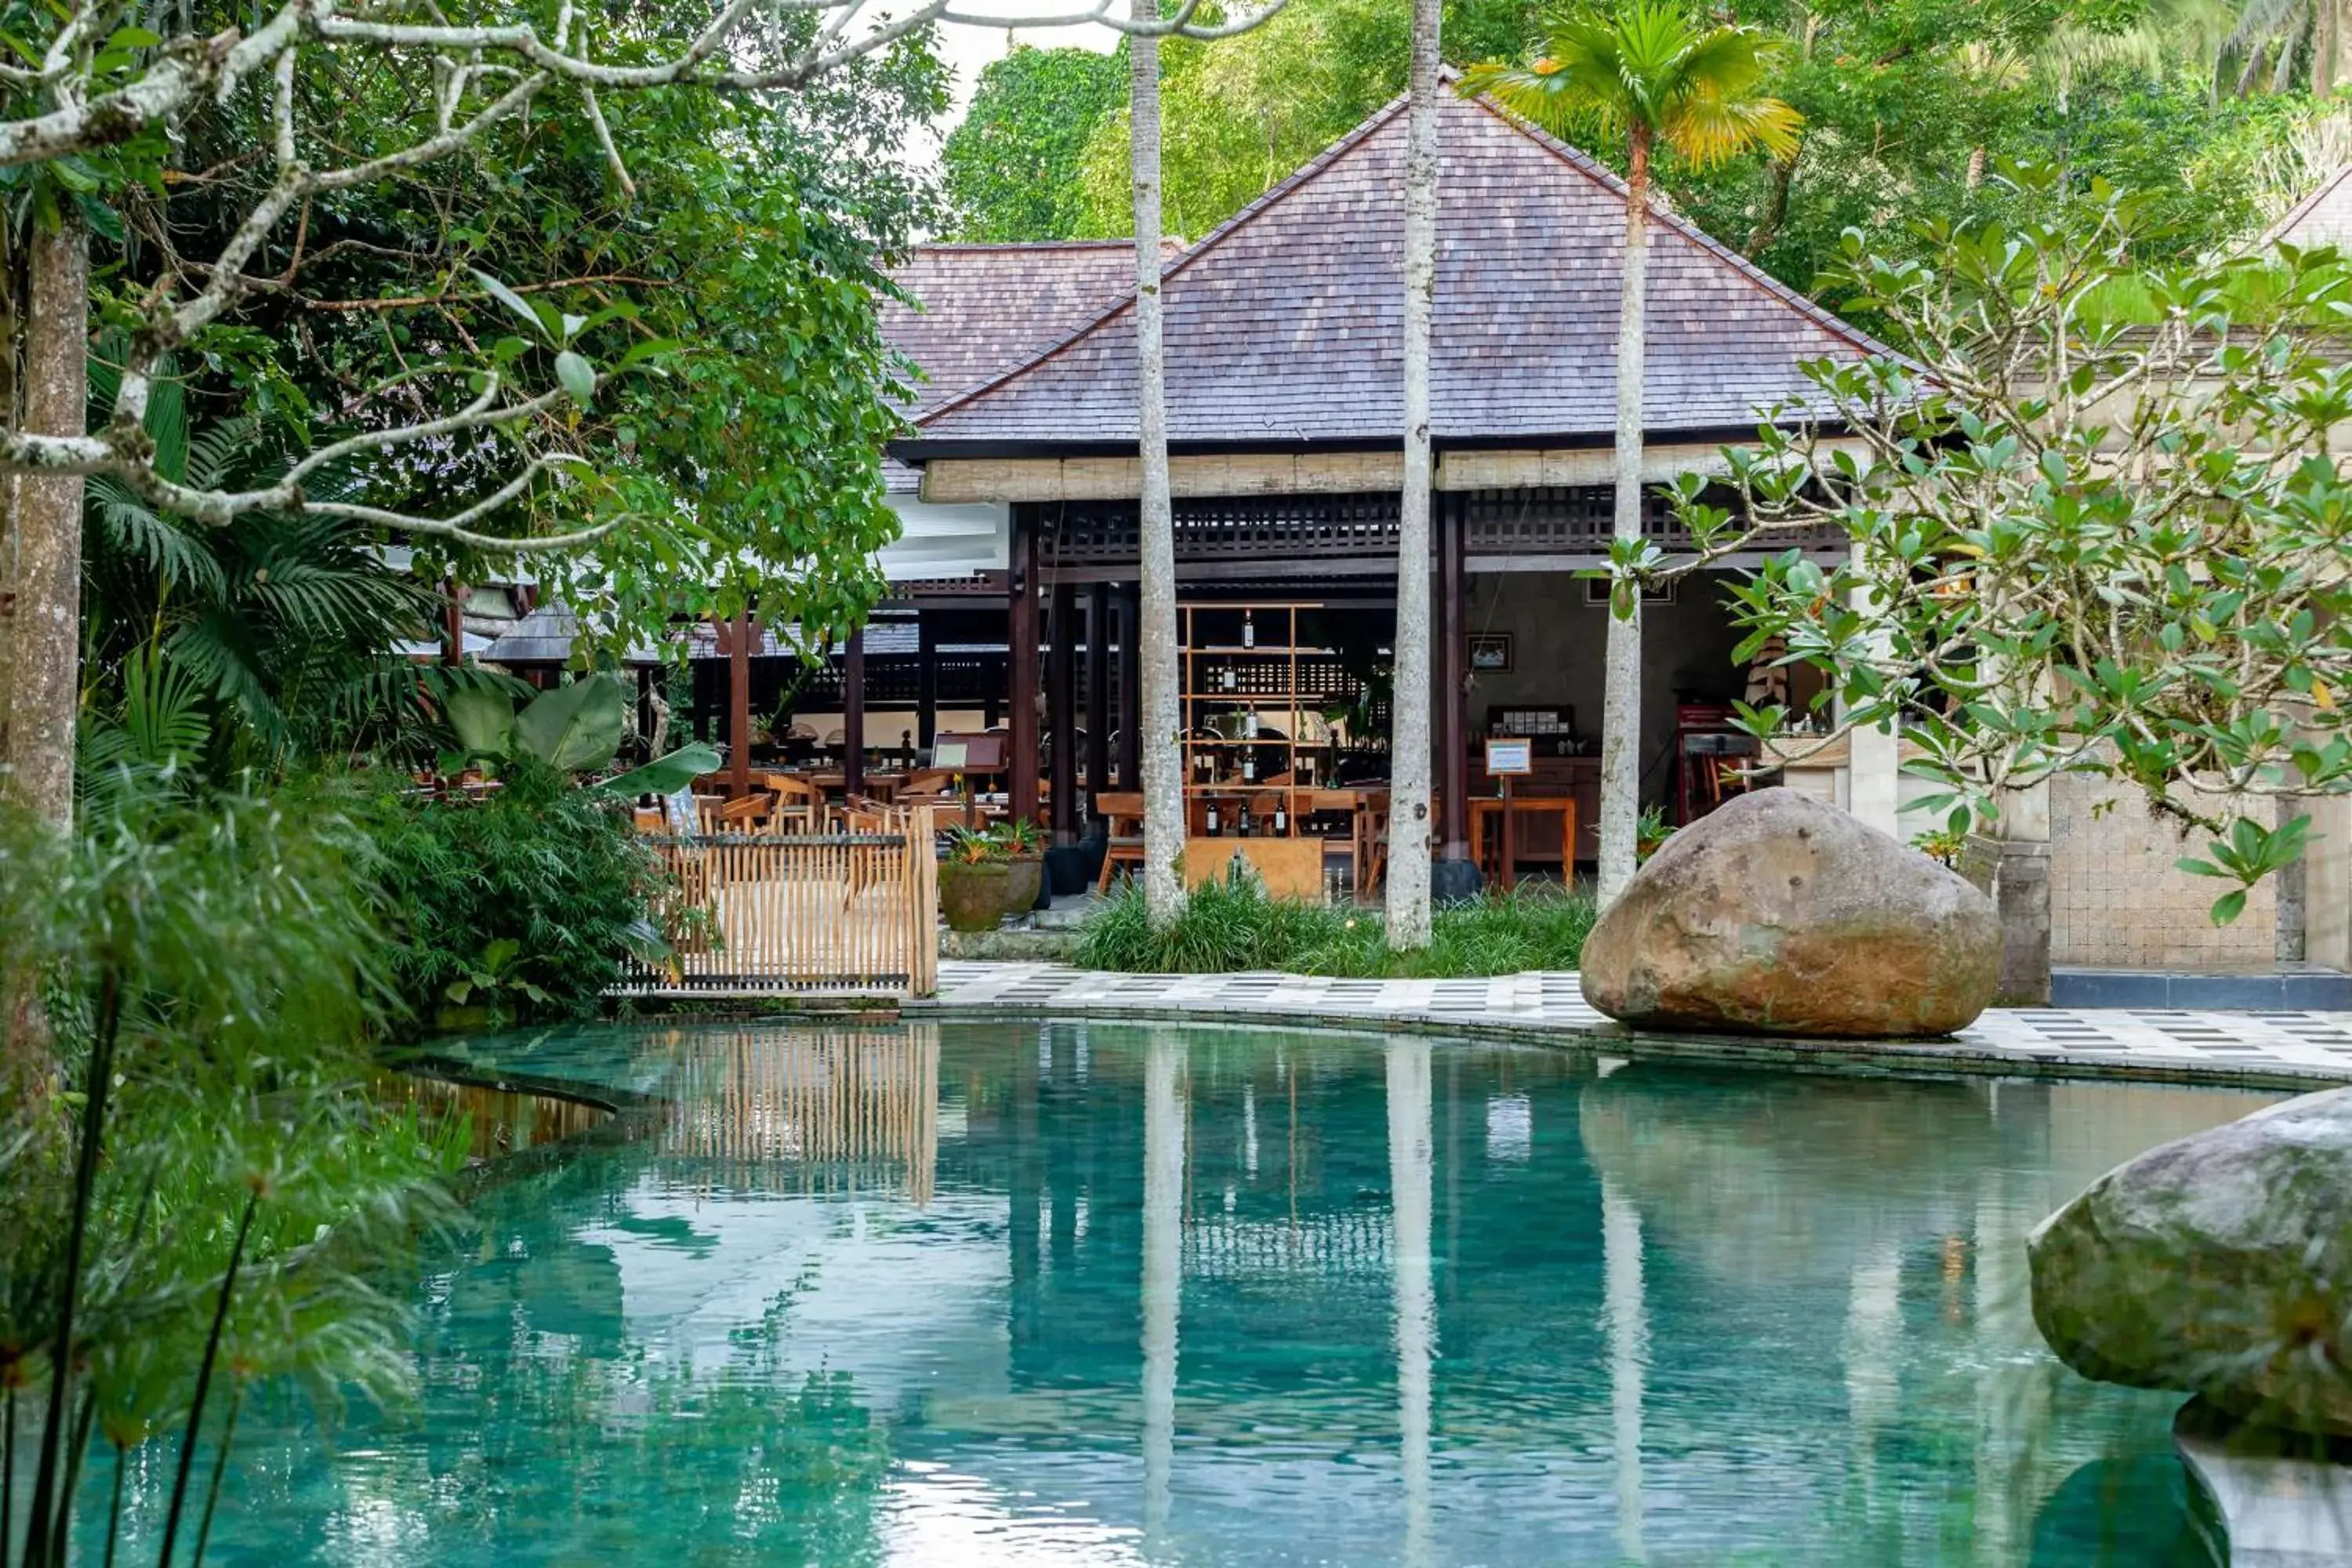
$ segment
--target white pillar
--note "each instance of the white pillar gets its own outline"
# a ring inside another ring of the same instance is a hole
[[[1857,1262],[1852,1271],[1845,1355],[1852,1443],[1866,1500],[1875,1500],[1875,1442],[1878,1432],[1899,1419],[1901,1412],[1899,1376],[1901,1254],[1898,1247],[1889,1246]]]
[[[1893,725],[1856,729],[1850,733],[1848,804],[1850,814],[1862,822],[1898,839],[1905,837],[1899,830],[1899,738]],[[1856,589],[1852,607],[1865,614],[1874,609],[1875,598],[1865,590]],[[1862,565],[1862,546],[1853,546],[1856,568]],[[1874,648],[1881,638],[1874,637]]]
[[[1648,1353],[1641,1221],[1636,1206],[1613,1179],[1604,1174],[1601,1179],[1605,1286],[1605,1314],[1610,1367],[1620,1551],[1625,1559],[1637,1564],[1647,1562],[1643,1534],[1642,1441],[1645,1373]]]
[[[1181,1210],[1185,1167],[1185,1117],[1180,1082],[1184,1053],[1180,1040],[1170,1031],[1155,1030],[1147,1045],[1141,1299],[1142,1312],[1144,1521],[1146,1555],[1157,1556],[1165,1542],[1170,1514],[1181,1275]]]
[[[1405,1527],[1401,1561],[1410,1568],[1423,1568],[1431,1563],[1430,1454],[1432,1367],[1434,1346],[1434,1307],[1431,1250],[1432,1213],[1431,1049],[1425,1037],[1392,1036],[1386,1054],[1388,1127],[1391,1187],[1391,1259]]]

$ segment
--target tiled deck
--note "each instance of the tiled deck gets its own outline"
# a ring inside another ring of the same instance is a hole
[[[1625,1056],[1664,1055],[1720,1059],[1823,1061],[1847,1067],[2199,1079],[2285,1087],[2352,1080],[2352,1013],[2278,1011],[2247,1013],[2049,1009],[1995,1010],[1950,1040],[1922,1043],[1844,1042],[1822,1046],[1726,1037],[1630,1036],[1584,1003],[1575,973],[1531,973],[1489,979],[1369,981],[1279,974],[1135,975],[1086,972],[1057,964],[942,962],[939,994],[909,1011],[969,1016],[1083,1013],[1089,1016],[1429,1030],[1465,1035],[1558,1039]]]

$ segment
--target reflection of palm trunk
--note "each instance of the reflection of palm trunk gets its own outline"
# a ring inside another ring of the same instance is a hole
[[[1144,1519],[1147,1548],[1156,1552],[1166,1535],[1170,1510],[1181,1286],[1181,1203],[1184,1183],[1184,1115],[1179,1083],[1183,1047],[1172,1034],[1155,1030],[1147,1047],[1141,1301],[1142,1306]]]
[[[1902,1260],[1899,1248],[1891,1245],[1884,1251],[1856,1264],[1853,1271],[1845,1352],[1850,1422],[1856,1461],[1866,1505],[1875,1500],[1874,1440],[1877,1433],[1899,1415],[1900,1384],[1896,1369],[1901,1347],[1900,1290]]]
[[[1402,1479],[1406,1515],[1402,1558],[1408,1568],[1430,1563],[1430,1436],[1434,1309],[1430,1247],[1432,1222],[1432,1157],[1430,1047],[1425,1039],[1396,1037],[1387,1046],[1387,1106],[1391,1191],[1392,1261]]]
[[[1643,1536],[1642,1431],[1647,1345],[1641,1222],[1638,1210],[1616,1182],[1604,1175],[1601,1182],[1607,1337],[1609,1345],[1620,1545],[1622,1554],[1634,1563],[1647,1561]]]
[[[2040,1216],[2040,1206],[2010,1193],[2002,1171],[1985,1172],[1977,1202],[1973,1252],[1975,1334],[1985,1372],[1978,1381],[1976,1516],[1972,1556],[1979,1564],[2006,1564],[2021,1560],[2034,1513],[2048,1487],[2035,1467],[2046,1461],[2045,1442],[2056,1363],[2038,1353],[2040,1340],[2032,1317],[2024,1237]]]

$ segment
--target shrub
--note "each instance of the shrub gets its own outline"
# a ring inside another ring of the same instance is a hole
[[[1576,967],[1596,913],[1590,897],[1558,891],[1496,894],[1436,909],[1431,947],[1417,952],[1391,953],[1386,948],[1383,921],[1371,911],[1270,898],[1253,881],[1227,879],[1194,890],[1179,919],[1161,930],[1151,926],[1140,894],[1131,889],[1116,896],[1080,928],[1077,961],[1087,968],[1132,973],[1226,973],[1265,969],[1340,977],[1468,977]]]
[[[463,1002],[517,1016],[578,1016],[593,1012],[600,996],[621,978],[625,957],[657,945],[647,900],[659,875],[654,858],[630,829],[625,803],[575,788],[563,776],[524,761],[508,768],[504,787],[481,801],[388,794],[376,799],[367,823],[376,840],[376,877],[385,921],[397,939],[391,963],[395,987],[421,1026],[430,1026],[443,1005]]]

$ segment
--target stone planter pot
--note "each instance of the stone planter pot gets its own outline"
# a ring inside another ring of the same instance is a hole
[[[947,861],[940,865],[939,889],[940,908],[950,928],[960,932],[982,932],[996,930],[1005,915],[1027,911],[1036,900],[1042,879],[1042,863],[1034,858],[1022,860],[977,862]]]

